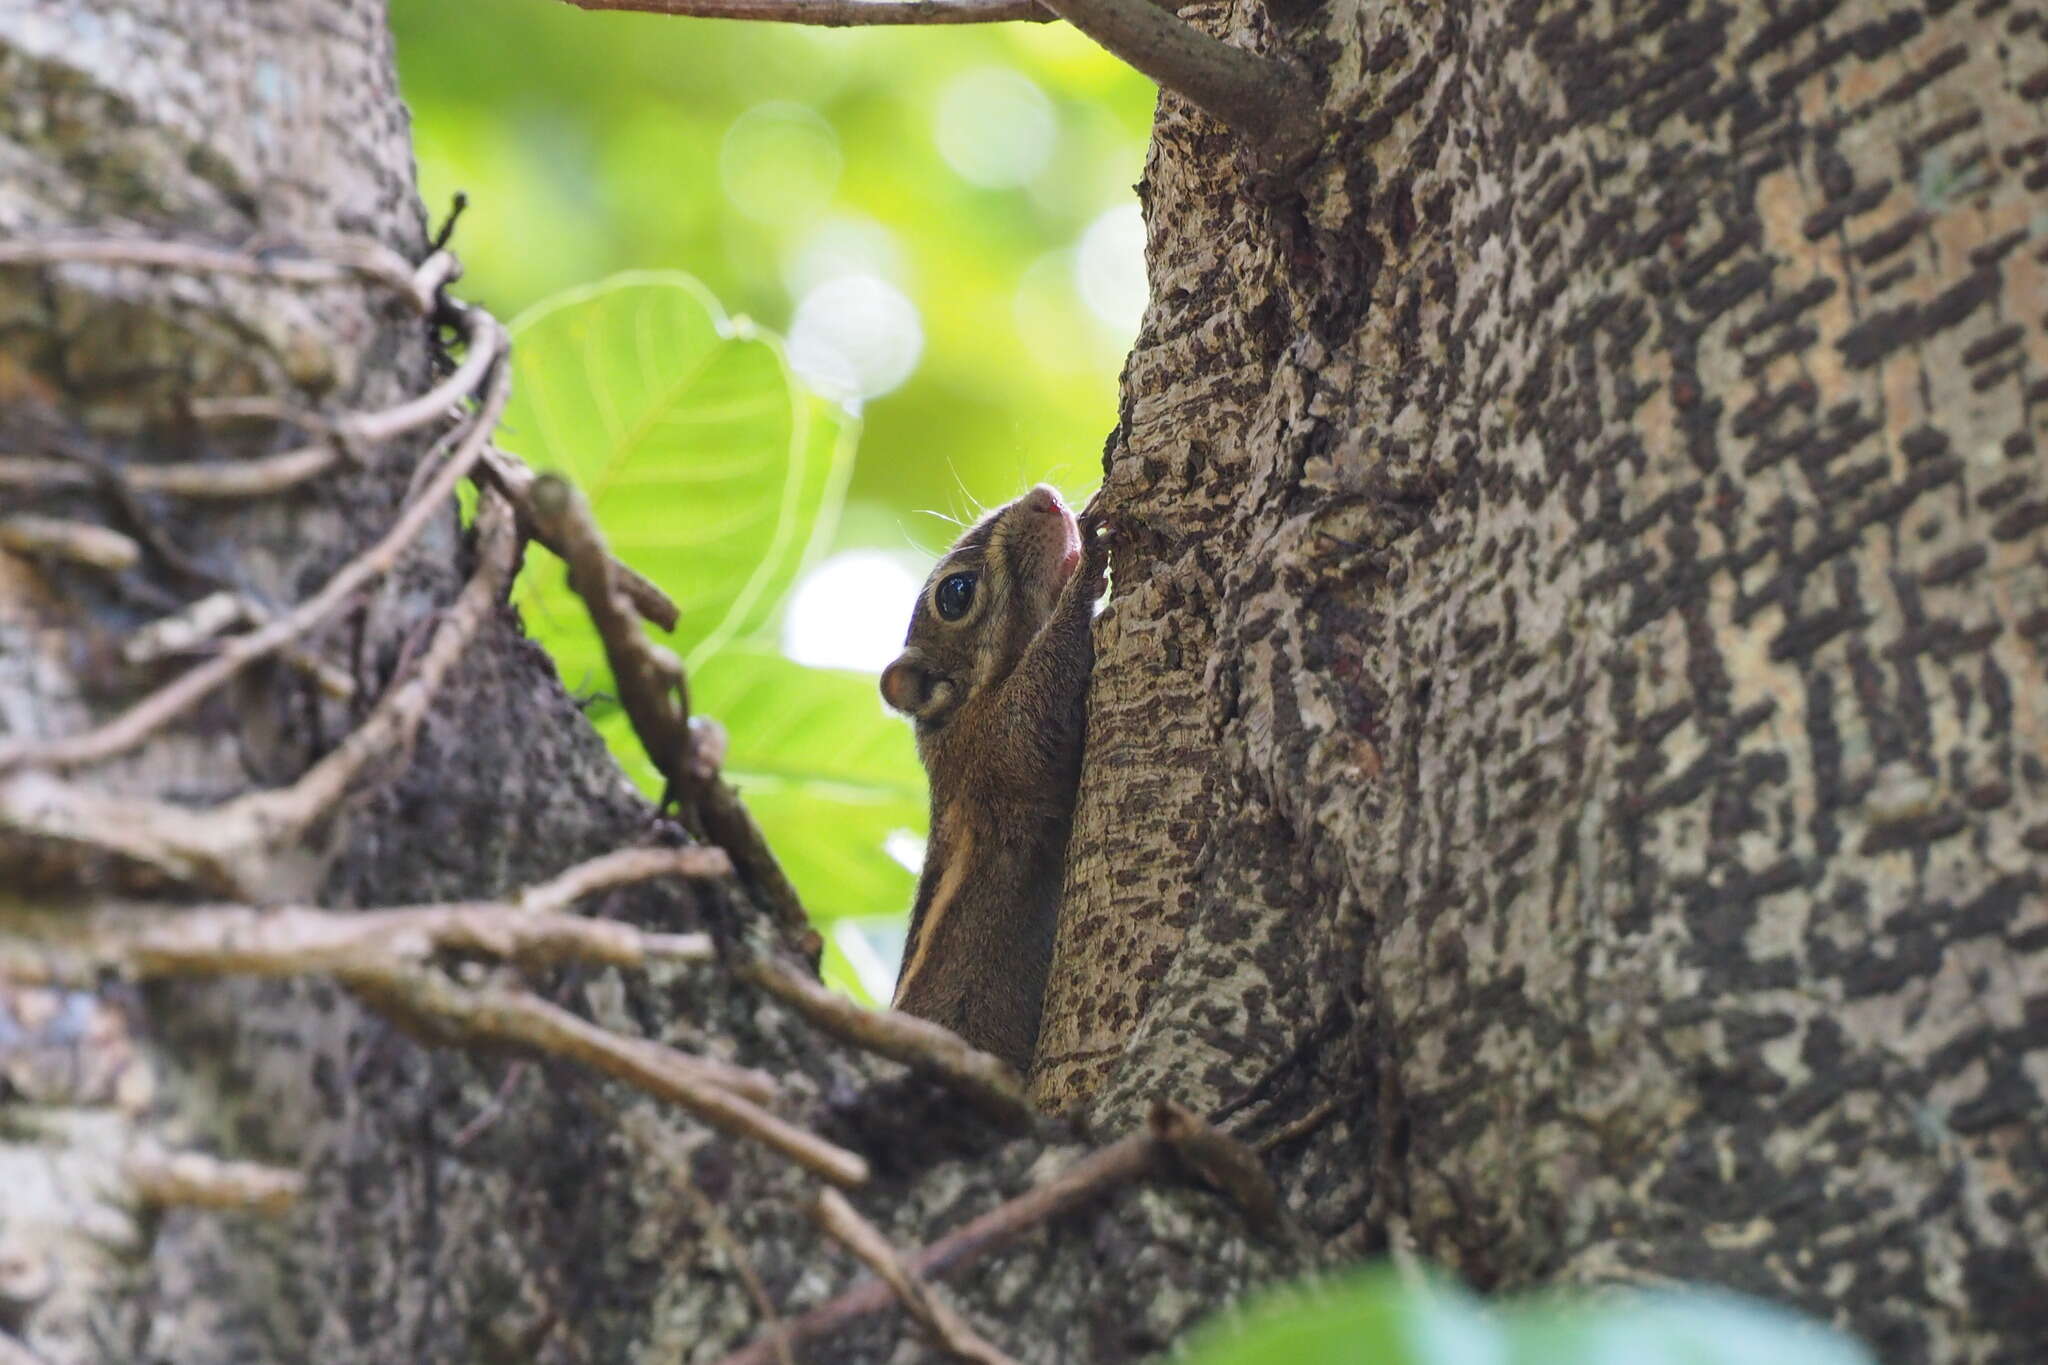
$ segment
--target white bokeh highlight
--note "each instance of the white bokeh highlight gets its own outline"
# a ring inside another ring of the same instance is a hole
[[[981,67],[961,73],[943,87],[936,103],[934,136],[941,155],[956,173],[973,185],[993,189],[1014,188],[1032,180],[1050,163],[1058,138],[1058,119],[1052,104],[1040,88],[1020,72],[1004,67]]]
[[[1076,280],[1082,300],[1106,328],[1121,337],[1135,337],[1150,295],[1145,260],[1145,230],[1139,205],[1130,202],[1108,210],[1098,216],[1084,232],[1077,249]]]
[[[901,652],[922,578],[899,557],[880,550],[858,549],[835,554],[819,564],[796,585],[785,613],[782,640],[783,653],[794,661],[811,666],[861,670],[878,674]]]
[[[787,355],[792,366],[817,392],[846,401],[874,398],[899,387],[915,370],[923,350],[924,336],[919,309],[901,290],[877,276],[862,274],[829,279],[806,292],[798,302],[787,336]]]
[[[786,101],[771,101],[752,107],[738,117],[727,130],[720,149],[720,184],[731,203],[746,217],[768,224],[797,224],[821,214],[835,193],[844,162],[835,130],[821,115],[804,105]]]

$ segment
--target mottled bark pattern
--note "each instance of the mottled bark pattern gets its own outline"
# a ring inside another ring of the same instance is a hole
[[[53,1291],[0,1320],[0,1356],[24,1342],[45,1363],[713,1360],[764,1328],[742,1266],[786,1315],[824,1301],[860,1273],[800,1213],[814,1183],[782,1162],[565,1064],[442,1050],[365,1010],[332,983],[191,983],[73,995],[0,984],[0,1258],[52,1269]],[[426,241],[381,5],[372,0],[270,5],[66,1],[0,11],[0,232],[9,237],[83,230],[233,246],[361,233],[416,258]],[[376,284],[315,289],[182,271],[78,266],[0,271],[0,453],[127,461],[231,459],[299,444],[296,431],[197,430],[180,415],[190,397],[257,394],[328,412],[384,407],[432,380],[426,327]],[[264,892],[343,908],[489,896],[653,833],[653,818],[508,612],[484,630],[412,747],[382,763]],[[642,973],[566,971],[538,983],[550,997],[607,1027],[765,1069],[786,1089],[777,1111],[869,1156],[877,1178],[856,1202],[906,1248],[933,1239],[1082,1151],[1056,1131],[1015,1140],[988,1130],[951,1095],[831,1044],[715,964]],[[1227,1200],[1187,1188],[1127,1192],[957,1278],[958,1303],[1010,1352],[1036,1365],[1152,1355],[1250,1283],[1289,1272],[1299,1261],[1251,1238]],[[352,703],[324,702],[299,671],[266,664],[122,760],[64,773],[65,780],[199,808],[292,778],[347,733],[437,621],[469,566],[452,514],[381,588],[308,644],[356,682]],[[114,665],[124,635],[209,589],[154,554],[121,579],[0,554],[0,736],[72,734],[113,713],[168,675]],[[144,512],[204,571],[275,606],[301,601],[386,527],[426,442],[385,444],[295,492],[237,503],[144,498]],[[307,1193],[283,1220],[135,1206],[122,1175],[123,1155],[138,1137],[304,1172]],[[590,908],[648,926],[723,929],[759,950],[773,929],[731,886],[613,893]],[[0,820],[0,893],[99,894],[128,867],[86,869]],[[901,1360],[909,1327],[889,1313],[821,1349],[838,1362]],[[121,524],[98,491],[18,494],[40,511]],[[173,903],[193,888],[133,887]]]
[[[1333,1008],[1382,1100],[1358,1107],[1375,1220],[1404,1220],[1422,1252],[1485,1286],[1678,1274],[1796,1301],[1861,1331],[1885,1360],[2032,1360],[2048,1319],[2048,235],[2048,11],[1991,4],[1338,5],[1288,41],[1322,60],[1339,126],[1302,202],[1248,208],[1224,149],[1167,105],[1148,178],[1155,301],[1131,367],[1111,482],[1137,535],[1103,629],[1076,850],[1108,864],[1072,887],[1047,1096],[1118,1115],[1150,1088],[1262,1107],[1307,1055],[1334,1067]],[[1165,750],[1153,698],[1185,709]]]

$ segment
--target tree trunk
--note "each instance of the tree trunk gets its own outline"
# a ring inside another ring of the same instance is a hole
[[[2048,476],[2047,18],[2030,9],[1734,6],[1251,6],[1190,10],[1200,25],[1313,72],[1330,126],[1297,188],[1248,175],[1229,136],[1166,95],[1145,180],[1154,302],[1129,367],[1105,493],[1120,530],[1037,1093],[1103,1140],[1170,1095],[1260,1147],[1301,1239],[1253,1232],[1231,1200],[1184,1186],[1122,1194],[1004,1251],[954,1282],[970,1318],[1024,1361],[1125,1360],[1159,1351],[1248,1284],[1401,1242],[1486,1289],[1683,1276],[1790,1301],[1861,1333],[1886,1360],[2021,1361],[2048,1336],[2048,891]],[[52,1284],[0,1322],[44,1360],[710,1360],[855,1278],[799,1211],[815,1183],[789,1163],[567,1064],[431,1045],[322,980],[70,994],[0,981],[2,1266],[45,1256]],[[307,649],[354,682],[342,701],[280,657],[108,762],[0,767],[0,927],[118,896],[383,906],[496,895],[611,847],[678,837],[635,797],[507,611],[487,620],[417,736],[373,765],[327,818],[258,861],[174,861],[142,834],[306,773],[408,672],[479,560],[450,512]],[[0,13],[9,238],[79,229],[247,249],[367,236],[417,261],[427,248],[379,5],[203,7],[109,0]],[[325,413],[387,409],[436,381],[429,331],[376,280],[310,285],[177,267],[0,265],[0,446],[95,470],[273,454],[305,438],[288,424],[202,422],[195,400],[254,395]],[[0,488],[6,506],[122,529],[142,552],[123,573],[0,551],[0,743],[84,732],[187,666],[119,664],[133,630],[224,583],[281,611],[386,532],[429,440],[376,443],[316,480],[265,498],[194,500],[117,482]],[[547,994],[582,1016],[772,1073],[783,1113],[874,1164],[858,1206],[908,1248],[1021,1190],[1072,1129],[1009,1134],[706,966],[561,969]],[[127,1186],[140,1139],[303,1171],[308,1184],[283,1219],[142,1206]],[[629,923],[763,939],[767,915],[729,883],[614,893],[605,909]],[[916,1331],[891,1314],[839,1335],[817,1358],[882,1361]]]

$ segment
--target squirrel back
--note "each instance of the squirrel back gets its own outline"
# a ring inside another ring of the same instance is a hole
[[[1026,1072],[1036,1042],[1084,736],[1086,688],[1093,661],[1092,606],[1102,591],[1106,552],[1093,517],[1075,518],[1051,488],[1042,485],[980,519],[942,558],[920,592],[903,652],[883,673],[884,700],[912,718],[931,789],[931,830],[893,1006],[936,1022]]]

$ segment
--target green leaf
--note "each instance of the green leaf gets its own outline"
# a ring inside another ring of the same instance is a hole
[[[837,789],[863,800],[885,797],[922,803],[926,788],[910,725],[883,709],[875,677],[867,673],[807,667],[766,649],[734,647],[719,653],[691,676],[692,709],[720,721],[729,734],[726,774],[741,784],[771,780]]]
[[[1566,1306],[1548,1305],[1525,1308],[1514,1317],[1515,1365],[1746,1365],[1764,1361],[1776,1365],[1874,1365],[1873,1358],[1858,1345],[1821,1324],[1782,1307],[1715,1289],[1696,1288],[1623,1295]]]
[[[806,667],[765,649],[732,648],[713,656],[691,677],[692,709],[721,723],[729,739],[723,775],[737,787],[814,920],[823,925],[845,916],[907,915],[916,879],[884,846],[891,835],[906,833],[922,837],[927,825],[926,787],[909,726],[883,709],[872,674]],[[663,780],[639,748],[617,706],[593,705],[593,720],[637,784],[651,796],[659,794]]]
[[[1191,1358],[1198,1365],[1261,1365],[1284,1361],[1291,1365],[1510,1365],[1505,1342],[1484,1310],[1460,1293],[1441,1285],[1408,1286],[1391,1269],[1376,1267],[1323,1287],[1289,1287],[1264,1295],[1232,1327],[1213,1324],[1198,1337]]]
[[[1284,1360],[1290,1365],[1680,1365],[1873,1365],[1872,1356],[1824,1325],[1782,1308],[1716,1289],[1686,1289],[1613,1295],[1564,1303],[1551,1300],[1489,1308],[1441,1282],[1411,1283],[1378,1266],[1323,1286],[1285,1286],[1259,1297],[1236,1323],[1213,1322],[1199,1332],[1192,1354],[1193,1365],[1256,1365]]]
[[[794,579],[831,532],[850,469],[857,424],[844,411],[809,392],[792,375],[777,343],[742,321],[729,320],[701,284],[683,274],[634,272],[553,297],[514,320],[514,384],[503,441],[537,467],[562,472],[584,489],[615,554],[670,592],[682,616],[672,644],[694,670],[730,640],[762,634]],[[537,552],[515,595],[530,629],[553,654],[567,686],[586,692],[610,689],[601,649],[558,564]]]

